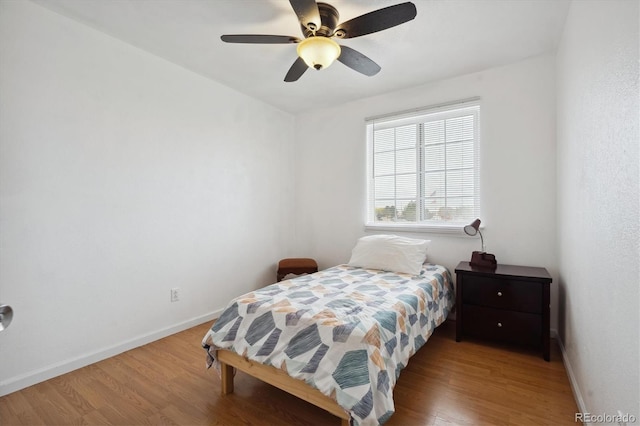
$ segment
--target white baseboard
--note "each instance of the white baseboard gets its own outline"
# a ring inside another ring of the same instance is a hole
[[[570,362],[562,341],[559,337],[557,330],[551,328],[551,334],[557,341],[561,351],[564,365],[567,373],[575,400],[578,407],[578,412],[582,413],[586,413],[588,412],[585,405],[584,400],[581,393]]]
[[[221,309],[199,316],[169,327],[136,337],[116,345],[93,352],[79,356],[75,358],[54,364],[42,368],[19,376],[14,377],[0,383],[0,396],[3,396],[83,367],[114,356],[124,352],[144,345],[190,328],[208,321],[212,321],[220,316],[223,310]]]

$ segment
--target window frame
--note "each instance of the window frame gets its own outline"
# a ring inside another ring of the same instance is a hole
[[[374,130],[380,130],[386,128],[395,128],[410,124],[418,124],[427,121],[443,120],[448,118],[465,116],[470,112],[474,115],[473,129],[474,133],[473,144],[474,206],[473,217],[481,217],[480,170],[480,139],[481,103],[479,97],[465,100],[374,117],[366,118],[365,123],[367,151],[366,163],[367,181],[365,229],[373,231],[451,233],[460,234],[463,226],[467,225],[469,221],[465,221],[409,222],[375,221],[375,199],[374,150]],[[416,154],[418,164],[416,169],[417,179],[416,203],[422,215],[424,196],[419,196],[423,191],[424,182],[420,176],[424,176],[425,171],[422,148],[425,142],[421,137],[417,139]]]

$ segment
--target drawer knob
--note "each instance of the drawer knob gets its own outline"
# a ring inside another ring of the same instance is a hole
[[[498,322],[497,325],[499,328],[502,327],[502,323],[500,322]]]
[[[501,297],[502,296],[502,292],[498,291],[497,294],[497,296]]]

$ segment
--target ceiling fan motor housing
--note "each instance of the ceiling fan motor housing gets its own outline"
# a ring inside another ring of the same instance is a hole
[[[301,24],[301,28],[305,38],[313,36],[317,36],[332,37],[339,20],[339,13],[337,9],[331,5],[326,3],[318,2],[317,4],[321,22],[320,28],[314,28],[316,24],[310,23]],[[334,35],[339,36],[339,33]]]

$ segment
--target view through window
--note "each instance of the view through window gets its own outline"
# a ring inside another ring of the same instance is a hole
[[[467,224],[480,215],[479,208],[479,124],[480,106],[478,100],[449,106],[428,109],[367,120],[368,166],[368,211],[367,226],[451,227]]]

